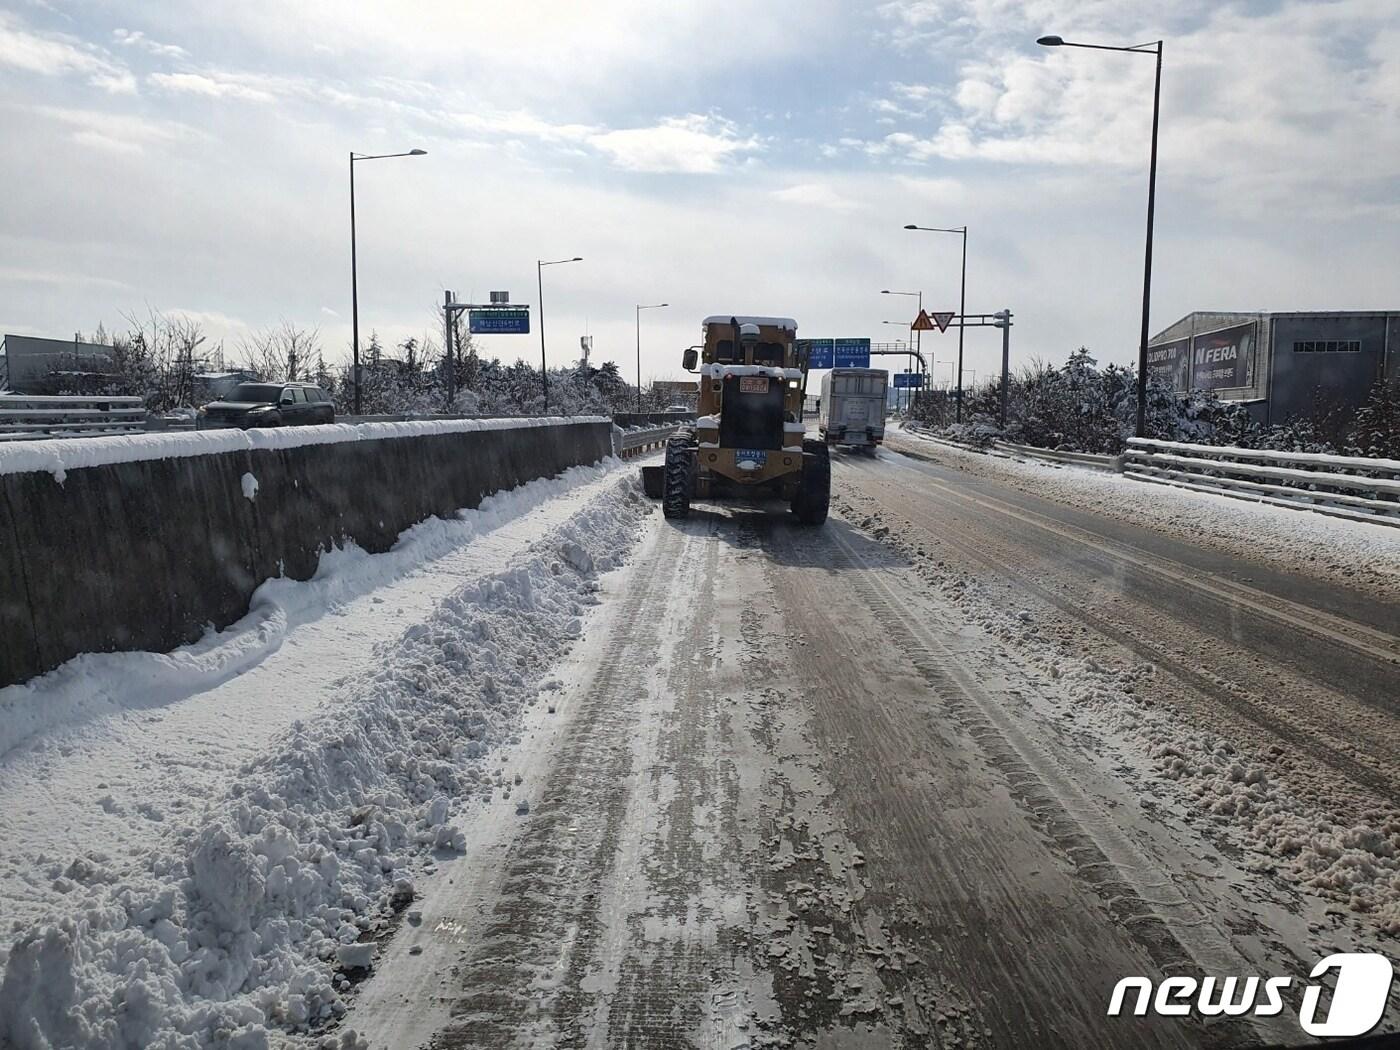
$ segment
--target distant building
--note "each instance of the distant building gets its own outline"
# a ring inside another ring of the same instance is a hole
[[[698,404],[698,382],[694,380],[671,381],[665,380],[654,380],[651,388],[653,393],[665,398],[669,403],[678,404],[684,404],[692,408]]]
[[[1177,392],[1212,391],[1225,401],[1244,403],[1258,423],[1281,423],[1311,414],[1319,402],[1353,411],[1362,404],[1378,378],[1400,376],[1400,312],[1353,311],[1299,312],[1197,312],[1190,313],[1149,340],[1148,369],[1168,379]]]
[[[109,381],[114,379],[114,352],[112,346],[80,342],[76,339],[63,340],[5,334],[1,350],[5,367],[0,373],[0,388],[37,395],[58,392],[56,388],[91,385],[93,381]]]

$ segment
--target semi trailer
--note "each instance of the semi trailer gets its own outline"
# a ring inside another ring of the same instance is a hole
[[[818,432],[826,444],[854,447],[873,455],[883,440],[885,426],[888,372],[882,369],[864,368],[836,368],[827,372],[822,379],[818,415]]]

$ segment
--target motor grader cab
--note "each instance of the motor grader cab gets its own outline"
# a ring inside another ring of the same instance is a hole
[[[667,443],[664,467],[643,467],[644,487],[653,498],[660,498],[667,518],[682,518],[688,515],[692,498],[719,499],[767,493],[787,501],[799,523],[818,526],[827,518],[830,488],[830,467],[826,443],[804,438],[803,410],[807,367],[796,346],[796,322],[789,318],[717,315],[703,321],[701,344],[684,352],[683,367],[699,374],[699,418],[681,428]]]

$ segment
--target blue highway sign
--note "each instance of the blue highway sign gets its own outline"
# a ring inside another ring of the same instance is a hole
[[[871,339],[867,338],[839,338],[835,339],[804,339],[795,341],[799,351],[805,348],[808,352],[808,367],[813,370],[840,367],[869,367]]]
[[[529,314],[528,308],[513,308],[509,309],[472,309],[468,311],[469,319],[469,331],[473,334],[526,334],[530,333]]]

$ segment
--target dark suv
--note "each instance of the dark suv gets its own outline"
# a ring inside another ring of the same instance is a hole
[[[243,428],[332,423],[335,417],[333,404],[327,394],[316,385],[297,382],[277,383],[245,382],[236,387],[222,399],[209,403],[199,410],[198,423],[199,428],[235,427]]]

